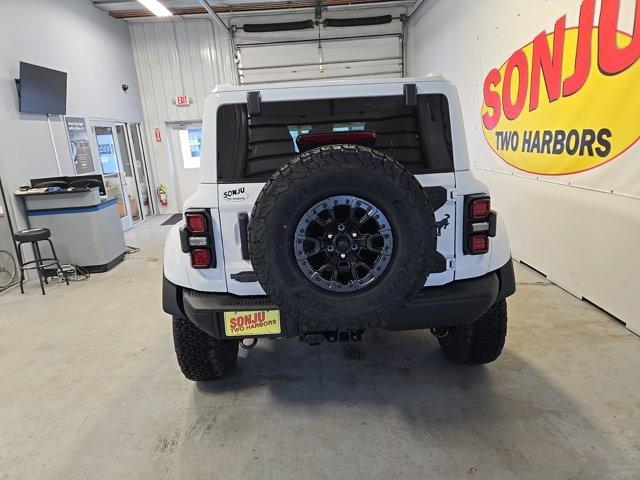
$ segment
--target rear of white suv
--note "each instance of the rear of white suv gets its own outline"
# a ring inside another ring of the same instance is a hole
[[[179,363],[188,379],[203,380],[222,377],[231,370],[237,355],[238,342],[260,338],[299,337],[313,345],[326,340],[358,340],[367,328],[398,330],[430,328],[451,360],[464,364],[492,362],[500,353],[506,332],[506,297],[516,290],[504,224],[491,209],[488,191],[470,172],[464,131],[455,87],[438,77],[379,81],[303,83],[240,87],[219,87],[207,98],[203,128],[202,182],[197,193],[188,200],[184,223],[171,229],[165,248],[163,308],[174,317],[174,335]]]

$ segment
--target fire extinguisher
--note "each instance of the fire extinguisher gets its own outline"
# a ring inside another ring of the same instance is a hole
[[[162,207],[167,207],[168,205],[168,201],[165,187],[162,184],[157,187],[156,192],[160,203]]]

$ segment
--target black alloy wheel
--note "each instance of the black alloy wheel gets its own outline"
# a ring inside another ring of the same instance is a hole
[[[326,290],[338,292],[349,292],[364,288],[376,281],[383,273],[391,261],[393,250],[393,235],[390,223],[382,211],[372,203],[355,196],[343,195],[325,199],[308,209],[298,223],[295,234],[294,253],[299,267],[304,275],[317,285]]]

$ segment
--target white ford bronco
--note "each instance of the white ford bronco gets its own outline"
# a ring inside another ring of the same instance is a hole
[[[507,317],[506,298],[516,290],[507,234],[501,218],[491,209],[488,191],[471,173],[459,101],[455,87],[438,75],[418,78],[328,82],[324,81],[243,86],[218,86],[206,99],[202,140],[201,181],[197,192],[186,201],[183,221],[171,229],[166,241],[164,256],[163,309],[173,317],[174,342],[179,365],[187,379],[202,381],[225,377],[237,361],[239,344],[249,349],[261,338],[297,338],[315,346],[326,341],[359,341],[367,328],[394,330],[431,329],[447,357],[458,364],[483,364],[498,358],[505,342]]]

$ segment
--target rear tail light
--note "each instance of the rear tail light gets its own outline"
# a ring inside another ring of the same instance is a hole
[[[474,234],[469,236],[468,245],[468,249],[471,254],[483,254],[488,252],[489,248],[489,237],[485,234]]]
[[[481,197],[472,199],[469,205],[469,215],[472,220],[482,220],[487,218],[490,213],[491,209],[490,197]]]
[[[185,226],[180,229],[180,238],[182,251],[189,254],[192,267],[197,269],[212,268],[216,268],[216,254],[210,214],[207,210],[201,209],[187,211],[184,216],[185,218]]]
[[[186,225],[188,229],[192,233],[205,233],[207,230],[207,219],[203,213],[186,213],[185,216]]]
[[[463,232],[464,244],[464,253],[473,255],[486,254],[489,250],[489,237],[495,236],[496,218],[496,213],[491,211],[491,202],[490,197],[485,194],[474,194],[465,196],[465,220]]]
[[[193,268],[209,268],[211,261],[211,255],[209,249],[199,248],[191,250],[190,254],[191,260],[191,264]]]

